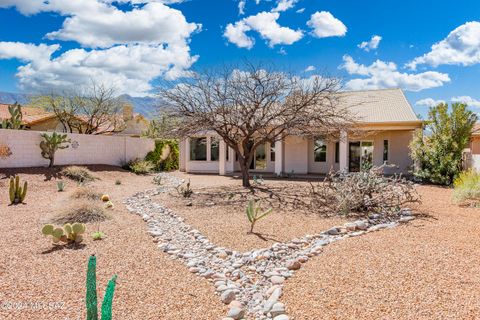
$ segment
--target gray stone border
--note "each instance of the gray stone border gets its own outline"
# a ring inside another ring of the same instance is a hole
[[[238,252],[213,244],[199,231],[186,224],[183,219],[170,210],[152,201],[151,197],[170,190],[184,181],[168,174],[161,172],[162,187],[138,193],[123,201],[130,212],[140,215],[147,224],[148,230],[160,249],[170,255],[172,259],[177,259],[183,262],[191,272],[212,282],[222,302],[229,305],[229,310],[225,320],[236,320],[251,317],[258,319],[288,320],[284,304],[279,301],[284,281],[292,276],[305,263],[312,257],[318,255],[327,244],[347,238],[358,236],[383,229],[396,227],[400,223],[414,219],[409,209],[403,209],[397,221],[383,221],[380,215],[373,215],[369,218],[331,228],[323,232],[294,239],[285,243],[275,243],[271,247],[243,252]]]

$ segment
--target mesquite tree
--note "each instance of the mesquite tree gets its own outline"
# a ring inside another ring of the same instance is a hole
[[[334,78],[315,76],[305,79],[250,64],[246,64],[242,71],[235,67],[226,68],[219,72],[196,72],[192,77],[173,87],[165,86],[161,90],[162,105],[168,107],[179,120],[177,133],[184,137],[197,133],[202,130],[210,130],[215,132],[236,152],[241,170],[243,186],[250,187],[249,176],[249,166],[252,161],[257,147],[268,141],[273,143],[290,134],[312,137],[318,135],[326,136],[338,134],[339,130],[349,127],[352,117],[347,108],[339,103],[341,96],[338,92],[340,87],[338,79]]]
[[[49,167],[53,167],[55,158],[55,154],[58,149],[64,149],[69,147],[68,144],[70,141],[66,134],[58,134],[54,132],[50,135],[46,133],[41,134],[43,141],[40,142],[41,153],[42,157],[49,160]]]

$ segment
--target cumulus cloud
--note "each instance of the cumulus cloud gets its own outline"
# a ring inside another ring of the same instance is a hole
[[[313,66],[311,65],[309,66],[303,71],[307,72],[311,72],[316,70],[317,69]]]
[[[458,102],[463,103],[469,106],[474,107],[480,107],[480,100],[475,99],[469,96],[459,96],[455,97],[452,97],[451,100],[453,102]]]
[[[46,57],[47,54],[52,54],[56,46],[50,46],[48,51],[38,55],[24,55],[21,49],[17,55],[11,53],[7,48],[18,47],[18,43],[0,42],[0,57],[20,58],[29,63],[18,68],[17,76],[22,89],[33,92],[48,91],[54,88],[58,89],[89,84],[92,79],[114,85],[120,92],[130,94],[134,96],[144,95],[149,91],[153,89],[150,82],[161,75],[169,80],[182,76],[198,57],[191,57],[187,47],[166,48],[162,46],[140,45],[121,45],[103,50],[96,50],[74,49],[66,51],[56,58]],[[42,46],[33,47],[35,45],[24,44],[25,50],[34,48],[34,51],[41,52],[46,49]]]
[[[436,66],[444,64],[451,65],[460,65],[467,66],[480,63],[480,22],[475,21],[471,22],[468,22],[458,27],[454,30],[444,39],[431,47],[431,51],[424,55],[416,58],[406,65],[414,71],[418,65],[426,64],[437,67]]]
[[[279,12],[286,11],[294,7],[298,0],[277,0],[277,4],[275,8],[271,11],[275,12]]]
[[[378,35],[374,35],[369,41],[365,41],[360,43],[358,46],[360,48],[368,52],[371,50],[373,50],[377,49],[382,39],[382,37]]]
[[[53,12],[66,17],[60,30],[49,32],[46,37],[53,40],[74,41],[87,49],[74,49],[68,50],[52,58],[52,54],[60,49],[60,45],[32,44],[13,42],[0,42],[0,59],[18,59],[26,64],[18,68],[17,76],[21,88],[28,91],[50,90],[88,83],[91,79],[115,85],[121,93],[128,93],[134,95],[147,95],[152,88],[151,82],[160,77],[174,79],[186,75],[189,69],[198,58],[190,53],[189,41],[193,33],[200,30],[201,26],[187,21],[181,11],[169,7],[165,4],[182,2],[183,0],[48,0],[5,0],[0,3],[0,7],[16,7],[22,14],[32,14],[40,12]],[[115,5],[128,2],[135,6],[125,11]]]
[[[289,45],[299,40],[303,37],[303,32],[300,30],[294,30],[287,27],[280,26],[277,21],[280,16],[279,12],[261,12],[256,15],[250,16],[239,21],[233,24],[228,24],[223,35],[228,39],[228,41],[235,44],[239,47],[250,49],[255,43],[253,38],[247,35],[247,31],[255,31],[259,33],[263,39],[265,39],[270,47],[280,44]]]
[[[321,12],[317,12],[313,14],[307,24],[312,29],[312,34],[316,37],[321,38],[339,36],[341,37],[345,35],[347,31],[347,27],[343,23],[343,22],[333,16],[330,12],[323,11]]]
[[[445,101],[443,100],[436,100],[432,98],[424,98],[426,99],[422,99],[415,102],[415,105],[420,106],[432,107],[436,106],[441,103],[445,103]]]
[[[339,68],[346,70],[350,75],[359,75],[364,77],[350,80],[346,84],[347,89],[356,90],[374,89],[399,87],[409,91],[420,91],[425,89],[443,86],[443,84],[450,81],[448,74],[430,71],[419,73],[402,73],[398,71],[395,63],[378,60],[368,66],[356,63],[352,57],[345,55],[343,58],[344,63]]]

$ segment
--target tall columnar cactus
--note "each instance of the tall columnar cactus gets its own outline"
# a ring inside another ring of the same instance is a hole
[[[86,298],[87,316],[87,320],[98,320],[97,294],[96,289],[96,255],[91,255],[89,259],[88,267],[87,271],[86,288]],[[115,274],[109,281],[107,285],[104,297],[101,308],[101,320],[112,320],[112,306],[117,276]]]
[[[9,193],[10,199],[10,203],[13,204],[23,203],[25,199],[27,191],[28,185],[27,181],[24,182],[23,189],[20,185],[20,178],[19,176],[15,176],[15,178],[11,177],[10,180]]]
[[[40,142],[41,154],[43,158],[50,160],[49,167],[53,167],[55,158],[55,154],[58,149],[64,149],[69,147],[68,144],[70,141],[66,134],[59,134],[54,132],[50,135],[46,133],[41,134],[43,141]]]

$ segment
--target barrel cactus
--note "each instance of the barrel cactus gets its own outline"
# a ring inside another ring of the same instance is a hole
[[[97,292],[96,289],[96,255],[91,255],[89,259],[86,282],[86,298],[87,316],[87,320],[98,320]],[[103,301],[101,307],[101,320],[112,320],[112,306],[117,276],[115,274],[109,281],[107,285]]]
[[[15,178],[11,177],[10,180],[9,191],[10,203],[13,204],[17,204],[22,203],[25,199],[27,192],[28,183],[25,180],[23,187],[20,186],[20,178],[19,176],[15,176]]]

